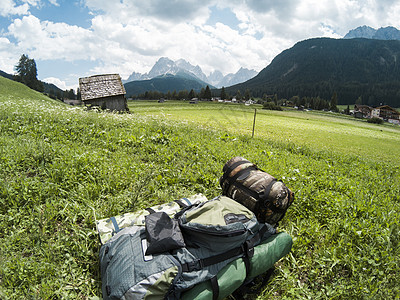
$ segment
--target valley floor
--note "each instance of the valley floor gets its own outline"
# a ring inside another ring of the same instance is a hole
[[[251,299],[394,299],[400,295],[400,222],[398,217],[400,213],[400,133],[397,127],[369,124],[341,116],[293,111],[274,112],[257,109],[255,136],[251,138],[255,107],[229,105],[164,103],[134,101],[129,103],[131,114],[115,114],[68,106],[28,90],[21,85],[4,81],[0,79],[0,170],[0,299],[100,299],[102,295],[98,261],[99,241],[94,225],[97,220],[141,209],[199,193],[211,198],[220,194],[219,180],[224,163],[234,156],[243,156],[285,183],[295,194],[295,201],[278,227],[292,236],[294,243],[291,253],[277,263],[271,281]]]

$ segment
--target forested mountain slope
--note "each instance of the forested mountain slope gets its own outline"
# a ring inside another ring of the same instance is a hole
[[[227,88],[230,93],[234,93],[238,90],[244,92],[247,88],[251,91],[253,96],[258,96],[276,94],[281,98],[289,98],[293,96],[318,96],[325,99],[330,99],[335,91],[338,96],[338,104],[352,104],[361,96],[363,104],[376,105],[383,103],[396,107],[400,107],[400,41],[394,40],[389,41],[369,39],[340,39],[319,38],[302,41],[296,44],[291,48],[282,52],[264,69],[255,77],[244,83]]]

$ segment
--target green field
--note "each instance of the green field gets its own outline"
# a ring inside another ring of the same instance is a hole
[[[154,101],[132,101],[129,106],[136,114],[145,115],[161,116],[166,119],[179,120],[202,125],[217,130],[228,133],[251,136],[253,130],[254,110],[257,109],[254,135],[258,138],[267,139],[285,144],[292,143],[298,146],[305,146],[316,151],[331,151],[336,154],[345,155],[351,154],[367,160],[391,162],[400,165],[400,126],[387,123],[380,126],[356,119],[352,117],[328,112],[306,111],[277,111],[263,110],[261,105],[248,106],[227,103],[225,104],[205,102],[195,105],[187,103],[177,102],[158,103]]]
[[[243,156],[286,183],[297,197],[279,227],[293,236],[294,244],[291,253],[277,264],[271,281],[256,295],[251,295],[248,299],[393,299],[400,296],[400,252],[399,247],[400,175],[399,158],[400,134],[398,126],[372,124],[326,113],[288,111],[276,112],[257,110],[255,137],[251,139],[254,107],[208,103],[193,104],[170,102],[162,103],[137,101],[129,103],[132,114],[119,114],[91,111],[66,105],[49,99],[19,84],[0,78],[0,299],[97,299],[101,297],[101,290],[98,259],[99,242],[95,229],[95,220],[147,207],[197,193],[204,193],[209,199],[221,193],[218,183],[224,163],[233,156]]]

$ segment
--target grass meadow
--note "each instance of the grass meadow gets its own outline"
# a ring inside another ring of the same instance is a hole
[[[400,296],[399,212],[400,208],[400,129],[394,126],[369,124],[338,115],[291,111],[275,112],[257,110],[255,137],[251,137],[255,107],[207,103],[194,104],[170,102],[163,103],[138,101],[130,102],[131,114],[115,114],[68,106],[27,89],[24,85],[0,78],[0,299],[100,299],[101,291],[98,258],[99,242],[95,229],[95,220],[144,208],[201,192],[209,198],[220,195],[219,181],[224,163],[235,155],[243,156],[286,183],[297,197],[279,227],[292,236],[294,243],[290,254],[277,263],[272,279],[258,294],[251,295],[248,299],[393,299]]]

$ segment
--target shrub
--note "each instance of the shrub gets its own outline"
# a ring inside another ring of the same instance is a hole
[[[274,110],[282,111],[282,108],[274,103],[275,102],[264,102],[263,107],[263,109]]]
[[[375,117],[371,118],[367,120],[368,123],[381,124],[383,123],[383,120],[379,118]]]

